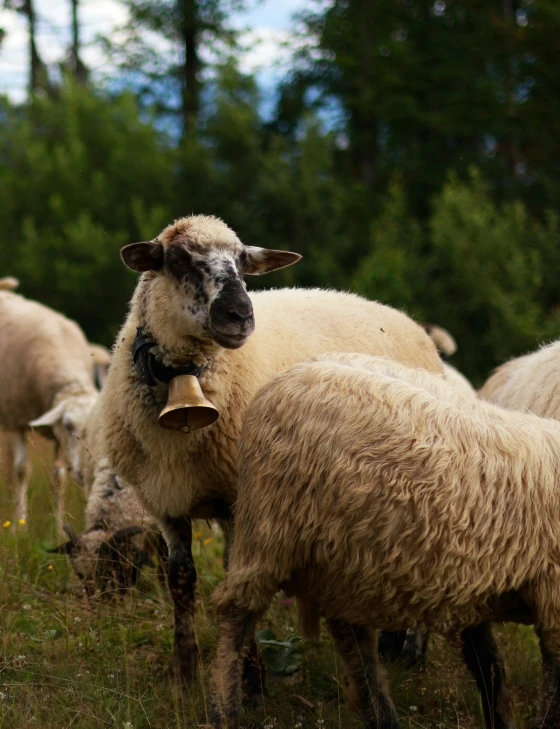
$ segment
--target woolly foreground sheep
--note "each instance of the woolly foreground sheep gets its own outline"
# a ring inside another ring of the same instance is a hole
[[[412,627],[439,631],[461,646],[464,658],[479,687],[487,727],[513,728],[502,661],[488,621],[505,620],[534,624],[541,642],[544,684],[542,727],[560,727],[560,482],[560,422],[509,411],[462,395],[436,376],[383,360],[334,356],[295,366],[275,377],[260,390],[247,411],[239,448],[240,487],[235,509],[235,532],[226,581],[214,593],[218,608],[219,639],[212,671],[211,712],[214,727],[237,729],[240,656],[247,638],[279,589],[295,597],[304,634],[317,638],[320,618],[325,617],[350,678],[352,700],[367,727],[395,728],[400,726],[377,661],[374,627],[395,630]]]
[[[91,596],[96,592],[107,597],[116,591],[122,593],[137,582],[140,568],[148,563],[151,552],[158,551],[163,559],[160,541],[153,521],[139,502],[132,487],[113,473],[108,464],[103,430],[103,393],[101,393],[89,416],[81,436],[80,464],[83,475],[83,485],[88,497],[85,512],[85,525],[82,533],[78,534],[68,526],[63,526],[70,540],[48,552],[67,554],[76,573],[82,581],[87,594]]]
[[[298,254],[243,245],[231,229],[214,217],[193,216],[169,225],[155,240],[126,246],[121,253],[126,265],[142,273],[132,300],[130,313],[117,339],[105,385],[105,420],[108,460],[113,471],[134,487],[141,502],[157,521],[169,547],[169,586],[174,605],[175,635],[170,675],[188,679],[194,675],[199,661],[193,621],[196,574],[191,552],[192,518],[220,518],[227,530],[233,504],[237,497],[237,443],[245,410],[256,389],[273,375],[293,364],[332,349],[380,354],[440,373],[441,364],[434,345],[422,328],[400,312],[353,295],[333,291],[285,289],[247,294],[243,281],[244,274],[260,275],[291,264],[301,258]],[[168,382],[181,367],[196,371],[203,393],[216,407],[221,415],[213,425],[190,433],[162,429],[157,419],[168,397]],[[260,671],[256,666],[252,679],[252,690],[261,694]],[[133,347],[146,355],[141,367],[134,364]]]
[[[12,279],[12,285],[0,287],[0,317],[0,426],[3,431],[2,436],[10,461],[10,482],[17,499],[16,519],[27,520],[27,488],[30,472],[25,435],[31,425],[56,442],[56,454],[53,479],[56,521],[60,532],[62,528],[62,507],[67,465],[71,466],[74,478],[79,481],[79,443],[73,434],[80,431],[97,397],[97,391],[94,386],[89,346],[79,326],[74,322],[43,305],[6,290],[17,286],[17,281]]]

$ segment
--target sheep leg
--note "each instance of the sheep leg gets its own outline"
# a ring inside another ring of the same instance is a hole
[[[363,720],[368,729],[399,729],[400,725],[386,686],[384,670],[379,664],[377,657],[377,649],[375,633],[369,628],[336,620],[328,620],[328,626],[339,652],[343,659],[350,682],[351,701]]]
[[[57,531],[57,535],[63,538],[65,533],[63,528],[64,522],[64,498],[66,490],[67,480],[67,465],[64,458],[61,454],[59,448],[57,447],[52,473],[53,504]]]
[[[31,465],[29,461],[25,433],[21,431],[15,431],[6,434],[7,447],[10,464],[10,479],[12,488],[15,492],[16,502],[16,520],[27,522],[28,484],[31,474]]]
[[[511,709],[507,689],[504,665],[489,622],[478,625],[464,630],[461,634],[463,657],[468,668],[475,679],[481,697],[486,727],[490,729],[513,729],[514,725],[511,715]]]
[[[212,725],[215,729],[239,729],[239,720],[241,671],[243,656],[243,649],[247,643],[248,637],[254,635],[258,614],[238,607],[231,602],[218,608],[217,620],[219,633],[216,654],[211,670],[210,689],[210,718]]]
[[[174,680],[189,682],[194,679],[198,669],[199,653],[194,626],[196,571],[192,555],[192,523],[190,518],[185,517],[167,518],[160,524],[169,549],[168,574],[168,584],[174,607],[174,642],[172,659],[167,672],[168,677]]]
[[[544,629],[537,627],[537,632],[539,636],[542,660],[543,681],[542,714],[542,721],[539,725],[544,729],[557,729],[560,725],[560,636],[557,631]]]
[[[254,634],[248,642],[249,648],[243,664],[242,684],[244,697],[251,703],[258,704],[267,693],[265,682],[265,676],[266,670],[258,649]],[[230,546],[233,539],[233,522],[231,518],[217,520],[223,533],[224,541],[224,552],[223,556],[225,569],[228,570],[229,566]]]

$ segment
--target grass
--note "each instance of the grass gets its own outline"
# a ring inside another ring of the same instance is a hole
[[[0,526],[0,580],[0,729],[195,729],[206,724],[207,671],[217,639],[210,593],[223,576],[220,533],[204,523],[197,523],[194,550],[198,573],[197,630],[203,666],[201,678],[193,688],[179,689],[168,685],[163,677],[172,644],[172,609],[165,589],[159,584],[155,568],[145,569],[140,584],[124,598],[111,601],[87,600],[65,557],[49,555],[45,548],[56,544],[49,487],[50,454],[48,445],[38,440],[33,443],[34,473],[30,489],[29,523],[25,528],[12,522],[12,498],[4,483],[0,483]],[[340,661],[326,632],[318,643],[301,643],[302,667],[293,675],[282,678],[269,677],[269,697],[261,708],[243,711],[242,729],[358,729],[362,724],[345,705]],[[449,645],[437,636],[431,642],[425,671],[405,671],[394,665],[388,666],[389,683],[404,728],[474,729],[482,726],[481,711],[474,683]],[[514,698],[516,725],[521,729],[531,727],[536,712],[541,660],[532,629],[508,624],[497,629],[503,647]],[[297,636],[294,607],[279,595],[261,627],[270,627],[281,641]],[[72,485],[66,499],[69,521],[79,530],[85,501],[78,487]]]

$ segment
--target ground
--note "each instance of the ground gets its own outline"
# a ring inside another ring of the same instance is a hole
[[[140,585],[121,600],[87,600],[65,556],[47,554],[46,549],[56,544],[48,477],[50,461],[49,446],[38,440],[33,446],[34,472],[30,490],[29,524],[21,525],[12,522],[12,497],[3,481],[0,487],[0,563],[3,575],[0,585],[0,729],[133,729],[195,729],[206,725],[207,670],[213,654],[216,637],[211,592],[223,576],[220,531],[204,523],[197,523],[194,549],[198,572],[197,629],[203,664],[200,681],[191,690],[169,687],[162,675],[168,661],[172,640],[172,610],[166,591],[158,581],[156,567],[145,568]],[[269,696],[260,708],[243,711],[242,729],[359,729],[361,723],[345,704],[341,665],[326,631],[317,644],[299,640],[294,606],[280,594],[262,625],[262,637],[272,642],[262,644],[270,666],[289,673],[301,662],[301,668],[290,675],[269,676]],[[406,671],[397,665],[388,665],[389,681],[403,728],[474,729],[482,726],[480,706],[474,684],[449,646],[436,636],[431,642],[425,670]],[[500,642],[504,649],[515,702],[516,724],[520,729],[528,729],[536,716],[540,670],[538,645],[531,628],[509,625],[498,628]],[[78,530],[82,524],[84,500],[79,487],[72,485],[65,501],[69,520]]]

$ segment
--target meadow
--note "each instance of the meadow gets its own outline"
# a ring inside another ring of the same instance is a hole
[[[28,525],[15,524],[12,519],[12,496],[3,480],[0,489],[0,646],[0,729],[195,729],[206,725],[207,670],[213,656],[216,634],[211,593],[223,576],[221,536],[217,528],[204,522],[196,522],[194,553],[198,571],[197,630],[202,660],[201,676],[194,687],[171,687],[163,676],[172,646],[172,607],[165,588],[158,580],[156,566],[144,569],[139,585],[124,596],[87,599],[66,557],[46,552],[56,544],[49,480],[51,455],[48,444],[37,439],[31,442],[34,470],[31,482]],[[242,717],[242,729],[360,729],[361,723],[345,704],[342,668],[326,630],[318,643],[305,642],[298,634],[294,605],[279,594],[260,628],[261,645],[269,671],[268,692],[260,706],[246,709]],[[482,726],[482,713],[474,683],[449,645],[439,637],[432,637],[425,669],[406,670],[400,665],[387,665],[389,681],[403,727],[410,729],[475,729]],[[540,660],[538,645],[531,628],[509,624],[498,629],[514,700],[516,726],[523,729],[533,726],[538,708]],[[79,487],[72,484],[65,499],[69,522],[79,531],[83,520],[84,497]]]

